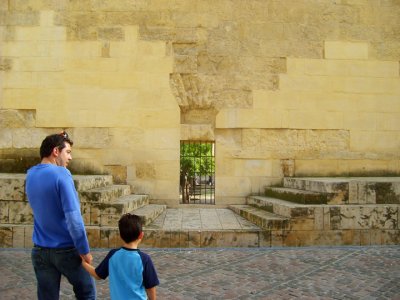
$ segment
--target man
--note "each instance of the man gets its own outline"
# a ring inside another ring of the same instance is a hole
[[[29,169],[26,178],[26,193],[34,215],[33,247],[31,255],[33,265],[37,280],[37,293],[38,299],[59,299],[59,295],[61,275],[64,275],[73,286],[74,293],[77,299],[95,299],[96,295],[94,281],[81,265],[82,259],[91,264],[92,258],[80,210],[79,200],[70,171],[66,167],[72,158],[71,153],[72,142],[65,131],[61,133],[47,136],[43,141],[40,148],[41,163]]]

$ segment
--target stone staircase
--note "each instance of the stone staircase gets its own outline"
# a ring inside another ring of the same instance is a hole
[[[284,178],[283,187],[266,187],[264,196],[250,196],[246,198],[247,205],[231,205],[230,209],[261,227],[269,236],[272,246],[354,245],[400,244],[400,178],[396,177],[380,178]]]
[[[129,212],[134,213],[142,217],[145,225],[152,223],[162,212],[166,210],[166,205],[149,204],[149,197],[145,195],[133,194],[130,185],[117,185],[113,184],[112,176],[102,175],[74,175],[73,179],[81,201],[81,210],[84,222],[86,226],[91,247],[112,247],[120,244],[118,232],[118,221],[121,215]],[[0,174],[0,247],[31,247],[32,243],[31,239],[33,227],[33,215],[24,191],[25,183],[25,174]]]
[[[400,244],[400,177],[376,178],[284,178],[283,187],[267,187],[263,196],[248,196],[244,205],[230,205],[229,209],[201,208],[192,207],[176,209],[169,209],[164,205],[151,204],[148,195],[135,194],[130,185],[115,185],[110,175],[74,175],[74,182],[81,201],[81,210],[86,227],[91,248],[108,248],[120,246],[117,222],[122,214],[130,212],[141,216],[144,221],[145,238],[142,247],[172,247],[176,248],[195,247],[258,247],[354,245],[365,245]],[[0,247],[28,248],[32,246],[33,216],[24,192],[25,174],[0,174]]]

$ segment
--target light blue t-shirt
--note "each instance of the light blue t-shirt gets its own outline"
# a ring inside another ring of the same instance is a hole
[[[111,299],[115,300],[138,299],[147,299],[146,289],[152,288],[158,285],[159,283],[158,277],[150,256],[137,249],[130,249],[122,247],[120,248],[111,250],[95,270],[96,273],[100,278],[105,279],[109,276],[109,282]]]

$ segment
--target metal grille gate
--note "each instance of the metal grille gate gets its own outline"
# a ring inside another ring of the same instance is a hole
[[[215,204],[215,146],[214,142],[185,141],[181,141],[180,148],[180,203]]]

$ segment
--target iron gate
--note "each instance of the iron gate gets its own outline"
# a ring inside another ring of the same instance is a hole
[[[215,204],[215,146],[214,142],[185,141],[181,141],[180,148],[180,203],[205,204]]]

